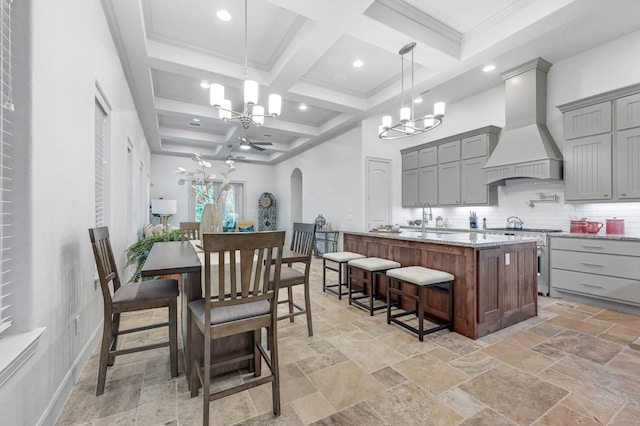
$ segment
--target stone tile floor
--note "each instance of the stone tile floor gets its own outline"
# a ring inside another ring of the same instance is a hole
[[[312,304],[314,336],[308,338],[305,318],[297,316],[294,324],[282,320],[279,324],[282,414],[277,420],[271,413],[271,387],[267,384],[211,403],[211,425],[527,425],[636,425],[640,416],[640,352],[628,347],[640,334],[640,316],[544,297],[539,297],[539,316],[475,341],[445,330],[425,337],[424,342],[400,327],[386,324],[384,310],[373,317],[331,294],[322,292],[322,269],[320,260],[314,259],[312,269]],[[157,350],[121,356],[108,371],[105,394],[95,397],[98,351],[94,353],[57,421],[57,425],[201,425],[202,397],[189,398],[180,352],[180,377],[170,378],[168,348]],[[155,330],[137,338],[145,340],[164,338],[165,330]],[[126,317],[128,324],[141,321],[141,313]],[[166,315],[158,311],[146,315]]]

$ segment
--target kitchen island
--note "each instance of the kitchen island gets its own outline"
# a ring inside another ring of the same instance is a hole
[[[480,232],[462,233],[428,232],[424,234],[417,232],[385,233],[364,232],[344,232],[344,250],[363,254],[368,257],[378,257],[396,261],[406,266],[418,265],[448,272],[454,275],[454,330],[473,340],[537,315],[537,262],[536,239],[527,237],[485,234]],[[443,319],[448,317],[448,302],[444,294],[431,292],[422,308],[427,316]],[[378,295],[386,295],[386,280],[381,280],[378,289]]]

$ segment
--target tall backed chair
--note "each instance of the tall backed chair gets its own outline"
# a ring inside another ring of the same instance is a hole
[[[113,365],[115,361],[115,356],[152,349],[169,346],[170,351],[171,377],[178,376],[177,322],[177,309],[178,281],[171,279],[166,279],[140,282],[121,285],[111,246],[107,227],[91,228],[89,232],[103,296],[104,308],[104,321],[101,347],[96,395],[103,394],[105,385],[107,366]],[[151,309],[168,307],[168,321],[132,328],[125,330],[120,330],[120,317],[122,313]],[[140,346],[121,349],[117,348],[118,336],[165,326],[169,329],[168,341]],[[110,282],[113,287],[113,294],[109,286]]]
[[[278,316],[278,320],[290,318],[290,322],[294,322],[294,317],[298,315],[306,314],[308,329],[308,335],[313,336],[310,295],[310,286],[309,282],[311,261],[312,254],[315,244],[315,224],[294,223],[290,250],[302,255],[298,263],[303,265],[303,271],[293,267],[290,261],[287,266],[283,266],[280,275],[280,288],[287,287],[287,298],[278,300],[278,304],[287,304],[289,313]],[[304,308],[293,301],[293,287],[297,285],[304,285],[304,297],[305,301]]]
[[[200,222],[180,222],[180,230],[181,240],[184,241],[191,240],[195,240],[199,239],[199,234]]]
[[[205,277],[205,298],[188,303],[192,318],[190,326],[191,339],[191,397],[198,395],[198,382],[203,388],[203,424],[209,425],[209,402],[271,381],[274,416],[280,416],[280,402],[277,333],[277,296],[285,231],[230,233],[205,233],[202,237],[203,242]],[[230,386],[210,393],[211,373],[213,368],[239,361],[249,361],[254,369],[254,379],[239,382],[232,381]],[[248,354],[236,354],[235,358],[211,361],[212,339],[252,332],[254,350]],[[261,345],[262,328],[267,330],[269,355]],[[271,375],[261,375],[261,361],[262,357],[271,371]]]

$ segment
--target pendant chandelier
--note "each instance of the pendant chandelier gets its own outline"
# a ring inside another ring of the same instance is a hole
[[[210,103],[218,112],[219,118],[226,122],[230,120],[239,120],[242,124],[243,128],[247,129],[252,125],[259,126],[264,124],[264,116],[268,116],[275,118],[280,115],[282,99],[280,95],[276,94],[270,94],[268,100],[268,114],[266,114],[263,106],[257,105],[258,99],[258,82],[248,79],[247,42],[247,0],[245,0],[244,9],[245,15],[244,30],[245,46],[244,69],[244,108],[242,112],[237,112],[232,109],[231,101],[224,98],[224,86],[216,83],[210,85]]]
[[[379,128],[379,138],[385,140],[397,139],[417,135],[433,129],[441,124],[444,118],[445,102],[436,102],[434,105],[434,113],[415,118],[414,113],[414,65],[413,50],[416,46],[416,42],[411,42],[400,49],[399,53],[401,56],[401,97],[400,122],[396,124],[392,124],[392,118],[389,114],[382,117],[382,124]],[[404,100],[405,96],[404,91],[404,58],[407,53],[411,53],[411,89],[410,106],[405,106]]]

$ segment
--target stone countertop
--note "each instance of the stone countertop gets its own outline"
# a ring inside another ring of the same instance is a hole
[[[526,242],[537,242],[536,238],[511,235],[498,235],[474,232],[461,232],[448,229],[440,232],[432,231],[428,231],[423,237],[421,231],[405,231],[397,233],[385,232],[358,232],[344,231],[345,234],[349,234],[384,238],[411,241],[426,242],[430,243],[478,248],[495,247],[512,244],[518,244]]]
[[[627,241],[631,241],[640,242],[640,234],[636,233],[626,233],[623,235],[617,235],[600,233],[596,234],[582,233],[577,233],[562,232],[558,233],[549,234],[550,237],[560,237],[579,238],[611,240]]]

